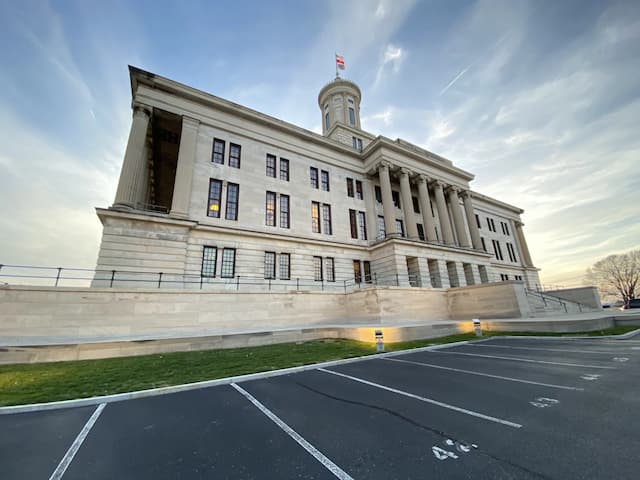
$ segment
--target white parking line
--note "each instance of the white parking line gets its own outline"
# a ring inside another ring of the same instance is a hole
[[[590,365],[570,363],[556,362],[537,360],[514,357],[508,357],[488,355],[470,353],[454,351],[440,351],[436,352],[426,351],[423,353],[437,353],[469,356],[487,358],[499,359],[524,362],[553,365],[577,367],[587,368],[608,369],[616,369],[616,367],[608,366],[604,366]]]
[[[293,439],[326,468],[337,478],[343,480],[353,480],[353,478],[345,472],[338,466],[296,432],[282,420],[248,392],[235,383],[229,384],[245,397],[265,415]]]
[[[508,377],[490,374],[479,372],[431,364],[394,358],[385,358],[382,360],[412,364],[432,368],[469,374],[487,377],[502,380],[535,385],[567,390],[584,391],[584,388],[578,387],[558,385]]]
[[[543,351],[570,353],[600,354],[611,355],[615,355],[620,352],[591,351],[587,350],[572,350],[552,348],[527,347],[523,347],[500,345],[493,345],[486,343],[469,343],[468,346],[479,347],[501,348],[510,349],[522,350]]]
[[[400,390],[346,374],[322,368],[318,368],[317,370],[330,374],[345,378],[377,388],[401,395],[427,403],[479,418],[515,428],[522,428],[521,424],[516,423],[480,413],[438,401]]]
[[[57,480],[61,479],[65,472],[93,426],[104,409],[107,403],[102,403],[97,407],[80,432],[50,477],[50,480]]]

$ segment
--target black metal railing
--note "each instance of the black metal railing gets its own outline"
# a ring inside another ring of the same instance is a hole
[[[0,285],[21,285],[59,287],[132,288],[167,288],[210,290],[255,291],[318,291],[347,292],[373,286],[403,286],[420,287],[425,286],[420,275],[414,274],[407,275],[391,273],[381,275],[375,272],[369,275],[363,275],[359,278],[337,279],[330,281],[326,279],[317,280],[311,277],[296,277],[288,279],[267,278],[249,275],[235,275],[231,277],[208,277],[197,274],[188,274],[150,269],[142,270],[120,269],[95,269],[72,267],[57,267],[26,265],[0,264]],[[431,286],[441,285],[439,277],[431,275]]]

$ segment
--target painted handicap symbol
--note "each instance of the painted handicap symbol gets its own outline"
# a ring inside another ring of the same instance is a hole
[[[470,452],[472,448],[477,448],[476,444],[468,445],[451,439],[447,439],[443,442],[449,447],[453,447],[458,453],[465,454]],[[459,455],[457,455],[455,451],[447,450],[437,446],[433,446],[432,451],[435,457],[440,460],[454,459],[459,459]]]
[[[546,408],[557,404],[560,403],[558,400],[550,398],[544,397],[540,397],[535,399],[532,401],[528,402],[533,406],[539,408]]]
[[[581,378],[585,380],[592,381],[599,379],[599,377],[602,375],[598,374],[586,374],[581,376]]]
[[[617,362],[626,362],[630,359],[626,357],[614,357],[613,360]]]

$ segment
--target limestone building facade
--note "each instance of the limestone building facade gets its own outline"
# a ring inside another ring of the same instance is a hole
[[[538,269],[533,265],[523,230],[522,209],[473,191],[469,184],[475,177],[449,160],[400,139],[394,140],[364,131],[360,122],[361,91],[355,83],[338,77],[322,88],[317,99],[323,124],[321,135],[149,72],[129,66],[132,91],[132,123],[114,203],[109,208],[96,208],[104,228],[93,286],[114,283],[147,286],[149,281],[170,288],[238,288],[243,285],[295,288],[355,288],[369,284],[443,288],[518,279],[534,290],[539,284]]]

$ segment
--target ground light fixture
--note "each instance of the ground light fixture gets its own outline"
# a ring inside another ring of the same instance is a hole
[[[384,352],[384,341],[383,334],[382,330],[375,330],[376,350],[376,352],[380,353]]]

